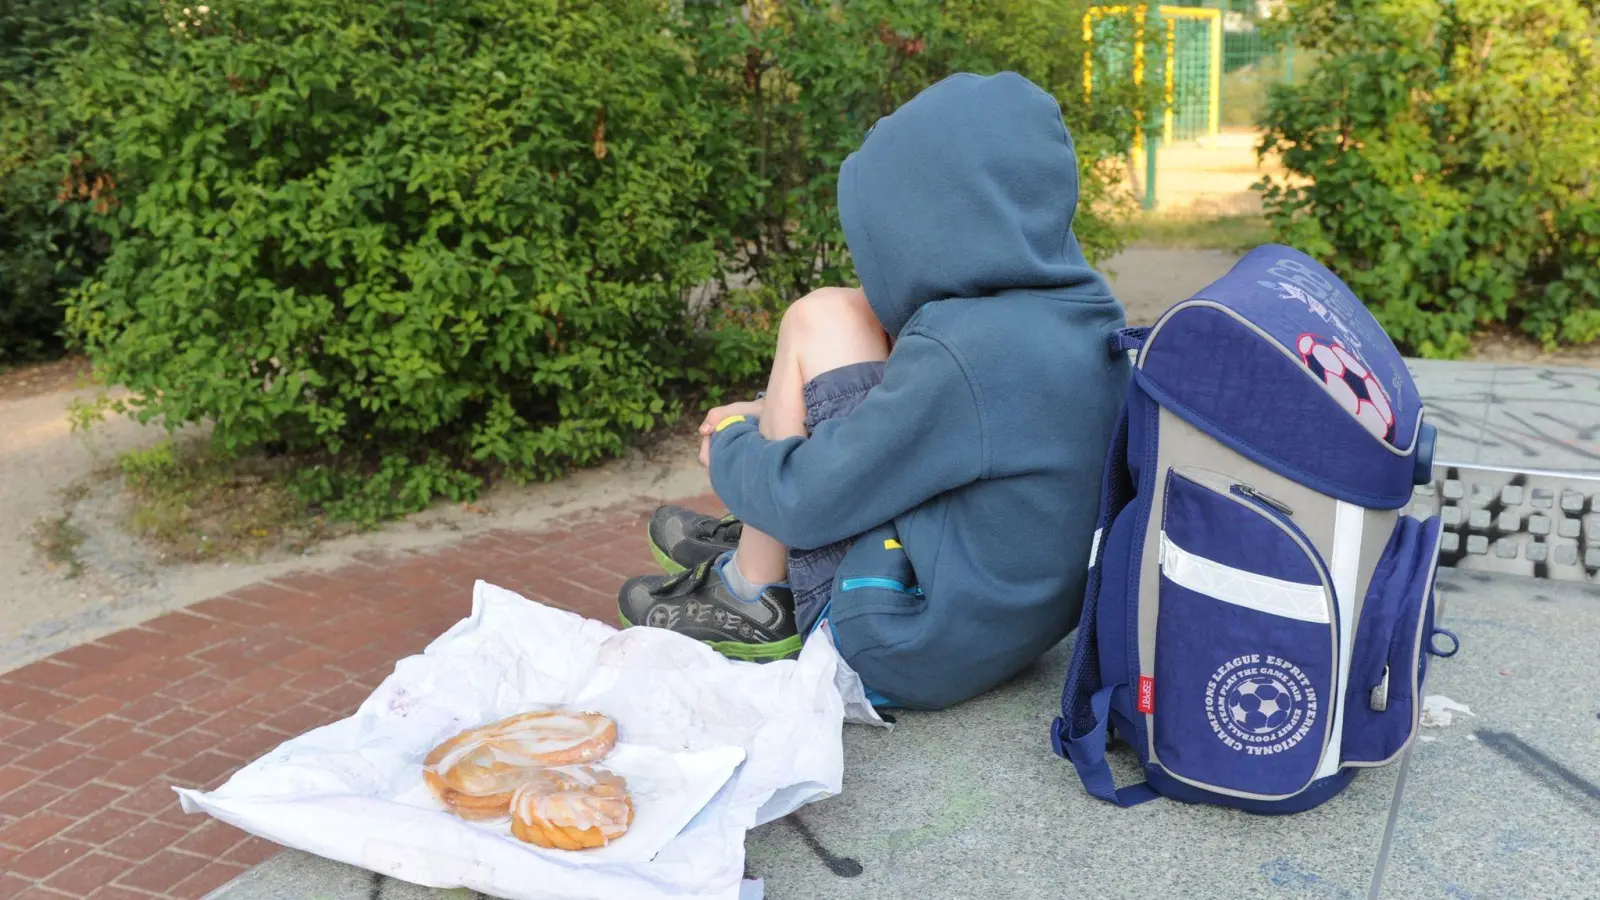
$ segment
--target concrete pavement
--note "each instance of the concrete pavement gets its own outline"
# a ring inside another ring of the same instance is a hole
[[[1419,491],[1417,512],[1444,507],[1457,548],[1439,582],[1444,624],[1460,635],[1464,650],[1432,667],[1427,693],[1471,710],[1433,718],[1414,750],[1401,788],[1399,765],[1363,773],[1336,801],[1298,816],[1265,818],[1162,800],[1124,811],[1088,798],[1070,766],[1050,752],[1047,728],[1056,713],[1070,647],[1058,647],[1020,680],[958,709],[933,714],[901,713],[895,732],[847,728],[844,793],[750,834],[746,870],[764,879],[768,898],[1203,898],[1593,898],[1600,869],[1600,672],[1592,663],[1600,632],[1600,561],[1584,556],[1600,544],[1600,371],[1418,362],[1412,367],[1441,434],[1438,459],[1477,468],[1440,467],[1438,484]],[[431,891],[292,852],[281,855],[215,894],[216,900],[328,900],[415,900],[468,893]],[[1570,546],[1576,562],[1555,573],[1527,557],[1536,545],[1551,565]],[[1136,760],[1124,747],[1113,760],[1122,783],[1134,777]],[[1497,552],[1515,539],[1517,555]]]
[[[1592,648],[1600,638],[1600,567],[1589,564],[1600,524],[1600,372],[1418,362],[1415,371],[1441,431],[1439,481],[1418,494],[1419,512],[1439,508],[1457,545],[1439,585],[1444,622],[1464,641],[1460,655],[1434,664],[1428,689],[1452,721],[1426,728],[1399,791],[1399,766],[1364,773],[1344,796],[1305,815],[1268,819],[1162,801],[1122,811],[1091,800],[1047,742],[1067,662],[1063,646],[1011,685],[948,712],[901,715],[894,733],[847,728],[844,793],[749,835],[747,867],[773,898],[1252,897],[1361,898],[1382,872],[1385,897],[1593,897],[1600,812],[1600,675]],[[621,579],[650,567],[641,518],[660,497],[647,497],[552,527],[476,534],[450,547],[367,555],[343,569],[283,574],[0,675],[0,896],[22,900],[196,900],[217,888],[218,900],[396,900],[448,896],[287,851],[177,808],[170,785],[213,787],[250,760],[297,733],[349,714],[392,667],[467,612],[471,580],[480,576],[552,605],[606,618]],[[1113,756],[1123,779],[1134,774],[1130,752]]]

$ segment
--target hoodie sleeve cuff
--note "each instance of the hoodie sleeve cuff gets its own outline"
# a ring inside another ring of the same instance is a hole
[[[719,448],[744,435],[753,432],[759,434],[759,418],[751,415],[735,415],[726,418],[716,424],[711,435],[713,454]]]
[[[710,437],[710,451],[709,456],[713,490],[717,492],[724,504],[731,504],[736,501],[732,494],[737,492],[732,485],[727,484],[728,478],[718,479],[719,470],[726,475],[740,451],[739,445],[743,445],[746,450],[750,449],[751,442],[740,439],[753,435],[756,444],[760,444],[759,419],[754,416],[739,415],[729,417],[716,424]]]

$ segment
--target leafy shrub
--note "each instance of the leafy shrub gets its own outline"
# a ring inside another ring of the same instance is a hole
[[[66,121],[81,137],[73,157],[115,186],[103,197],[74,203],[114,240],[103,270],[72,301],[68,323],[108,380],[129,387],[133,414],[171,426],[209,421],[219,453],[268,447],[306,461],[297,490],[335,516],[366,521],[476,492],[488,475],[545,478],[618,452],[636,435],[675,416],[683,389],[756,377],[769,359],[780,305],[817,285],[852,279],[833,204],[837,167],[879,116],[956,69],[1017,69],[1061,94],[1086,168],[1078,230],[1091,257],[1116,248],[1120,171],[1135,117],[1114,76],[1098,80],[1093,104],[1082,102],[1080,2],[1043,3],[1066,18],[1052,25],[1025,0],[854,0],[840,3],[709,0],[250,0],[216,0],[208,5],[112,0],[120,8],[92,18],[88,46],[61,70]]]
[[[1132,207],[1122,167],[1130,147],[1139,108],[1153,108],[1157,87],[1134,88],[1129,73],[1098,78],[1092,103],[1083,100],[1081,21],[1089,3],[1079,0],[859,0],[842,2],[686,2],[674,29],[694,59],[719,120],[708,139],[717,143],[711,158],[730,168],[718,170],[712,215],[721,223],[721,253],[733,280],[748,279],[765,289],[750,300],[783,303],[821,284],[848,282],[853,274],[834,205],[838,168],[873,123],[928,86],[957,71],[1018,71],[1059,97],[1084,171],[1077,232],[1091,260],[1103,259],[1121,247],[1123,214]]]
[[[1600,200],[1593,177],[1600,165],[1600,13],[1594,4],[1576,0],[1524,3],[1517,0],[1356,0],[1292,0],[1285,9],[1298,41],[1323,54],[1319,67],[1295,86],[1274,88],[1264,148],[1279,151],[1289,176],[1264,186],[1268,214],[1284,239],[1328,261],[1368,303],[1401,345],[1426,355],[1449,356],[1464,351],[1474,330],[1504,321],[1549,344],[1600,339]]]
[[[723,240],[718,248],[727,265],[724,275],[736,284],[748,280],[763,290],[747,295],[752,303],[789,301],[820,284],[848,282],[853,273],[835,211],[836,170],[874,121],[936,79],[914,43],[897,36],[927,22],[935,4],[920,0],[904,3],[876,0],[840,4],[759,2],[724,2],[686,2],[674,31],[693,58],[718,120],[707,137],[719,166],[715,179],[721,187],[709,200]]]
[[[10,0],[0,8],[0,363],[53,356],[61,351],[62,298],[96,265],[105,250],[102,242],[86,224],[81,210],[63,202],[70,198],[99,203],[104,184],[97,174],[72,165],[66,150],[71,141],[51,112],[57,89],[52,67],[56,59],[73,51],[82,37],[84,4],[57,0]]]
[[[671,412],[668,392],[698,348],[684,306],[687,291],[712,276],[716,260],[700,206],[710,168],[697,151],[712,123],[678,48],[662,35],[652,3],[537,0],[369,3],[352,0],[220,0],[182,12],[149,3],[95,21],[93,40],[68,79],[87,154],[140,187],[106,218],[116,244],[99,278],[75,299],[69,319],[107,377],[131,389],[135,414],[172,425],[209,419],[218,445],[231,452],[269,443],[323,462],[306,471],[301,490],[339,515],[370,519],[475,491],[486,471],[541,478],[615,452]]]

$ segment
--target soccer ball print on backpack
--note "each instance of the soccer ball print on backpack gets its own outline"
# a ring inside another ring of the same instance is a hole
[[[1441,522],[1402,516],[1415,485],[1430,482],[1434,435],[1405,362],[1371,315],[1336,276],[1299,251],[1270,244],[1248,254],[1224,277],[1164,314],[1152,328],[1120,331],[1108,352],[1136,351],[1133,379],[1107,460],[1085,604],[1052,743],[1072,763],[1090,795],[1125,806],[1162,796],[1265,813],[1295,812],[1321,804],[1347,786],[1360,768],[1392,763],[1417,735],[1429,655],[1453,655],[1457,642],[1432,622]],[[1114,735],[1131,743],[1147,781],[1117,789],[1104,755]]]

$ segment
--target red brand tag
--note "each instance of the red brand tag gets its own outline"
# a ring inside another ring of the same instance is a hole
[[[1154,684],[1153,677],[1140,675],[1137,702],[1137,711],[1144,714],[1153,714],[1154,700]]]

